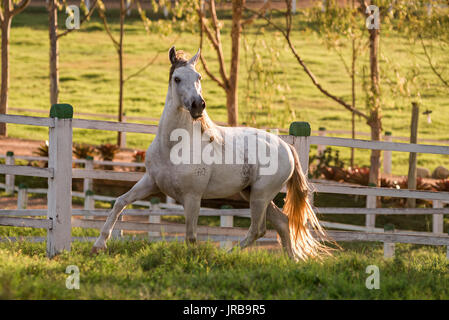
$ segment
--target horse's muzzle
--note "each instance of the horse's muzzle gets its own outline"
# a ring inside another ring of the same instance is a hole
[[[191,115],[193,119],[197,119],[201,117],[204,110],[206,106],[205,100],[201,98],[193,101],[189,110]]]

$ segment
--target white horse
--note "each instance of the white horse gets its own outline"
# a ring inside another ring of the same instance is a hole
[[[276,136],[254,128],[221,127],[214,124],[207,114],[201,88],[201,76],[194,68],[199,59],[200,51],[188,61],[173,46],[168,53],[171,64],[168,89],[165,105],[156,136],[146,153],[146,173],[129,191],[117,199],[91,251],[96,252],[106,248],[106,243],[121,212],[126,206],[142,198],[161,192],[175,199],[183,205],[186,222],[186,241],[196,242],[196,231],[201,199],[222,198],[239,193],[250,203],[251,223],[248,233],[239,245],[243,248],[252,244],[266,233],[266,219],[270,221],[280,236],[280,241],[285,251],[290,257],[304,259],[326,252],[328,248],[314,238],[313,233],[324,236],[324,232],[308,200],[308,182],[301,169],[297,154],[294,148]],[[203,160],[188,163],[173,161],[174,149],[179,147],[178,139],[180,130],[190,137],[195,136],[195,130],[199,125],[207,138],[200,141],[200,150],[195,150],[195,140],[188,140],[194,147],[183,151],[183,156],[193,156],[214,150],[219,154],[218,158],[235,154],[244,160],[233,163],[217,161],[211,163]],[[244,144],[245,138],[270,149],[273,161],[277,161],[275,170],[269,174],[261,174],[265,163],[250,154],[252,150],[248,143]],[[287,183],[287,192],[284,212],[276,206],[272,200],[280,191]]]

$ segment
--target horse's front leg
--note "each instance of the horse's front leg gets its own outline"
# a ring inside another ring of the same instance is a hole
[[[133,202],[147,197],[160,191],[148,173],[144,173],[146,174],[135,184],[131,190],[119,197],[117,199],[103,227],[102,227],[100,235],[96,241],[92,249],[92,253],[96,253],[101,250],[106,248],[106,243],[110,236],[116,222],[119,216],[125,207]]]
[[[198,218],[200,210],[201,202],[201,197],[196,195],[189,195],[184,198],[184,211],[186,222],[186,241],[190,243],[195,243],[197,236],[197,230]]]

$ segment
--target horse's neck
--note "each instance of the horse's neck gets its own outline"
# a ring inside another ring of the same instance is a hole
[[[188,113],[183,110],[178,106],[176,106],[172,98],[171,93],[171,88],[169,88],[166,98],[164,109],[159,123],[158,130],[156,138],[160,140],[163,144],[167,144],[170,140],[170,135],[174,130],[178,128],[182,128],[191,132],[192,122],[189,118]]]
[[[174,129],[183,129],[187,131],[192,138],[193,134],[193,123],[191,116],[188,111],[183,108],[176,105],[171,93],[171,87],[169,86],[164,108],[159,124],[156,139],[159,141],[161,146],[169,147],[177,143],[177,141],[170,141],[170,136]],[[202,131],[208,130],[214,137],[216,134],[216,126],[207,114],[206,109],[203,112],[203,118],[201,123]]]

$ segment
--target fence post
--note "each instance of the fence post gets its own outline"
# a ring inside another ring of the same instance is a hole
[[[366,197],[366,208],[376,208],[377,206],[377,197],[375,196],[369,195],[367,196]],[[366,214],[365,223],[366,221],[366,227],[373,228],[375,227],[375,220],[376,218],[375,214]],[[368,185],[371,187],[376,187],[376,185],[371,183]]]
[[[435,233],[443,233],[444,217],[444,215],[442,214],[433,214],[432,221],[432,232]],[[443,204],[441,200],[433,200],[433,208],[443,208]]]
[[[6,187],[5,190],[7,194],[14,194],[15,178],[15,176],[10,174],[6,174],[5,177],[5,183]],[[14,152],[12,151],[7,151],[6,155],[5,164],[8,165],[14,165],[15,163]]]
[[[386,174],[391,174],[392,172],[392,151],[383,151],[383,172]],[[384,137],[384,141],[388,142],[392,142],[392,132],[388,131],[386,131]]]
[[[25,209],[27,208],[27,204],[28,198],[27,188],[26,184],[22,183],[18,186],[19,189],[18,194],[17,205],[17,209]]]
[[[408,183],[408,189],[416,189],[417,185],[417,152],[410,152],[409,157]],[[418,129],[419,117],[419,107],[416,102],[412,102],[412,114],[411,127],[410,144],[417,144]],[[408,208],[416,208],[416,198],[408,198],[406,203]]]
[[[385,242],[384,243],[384,258],[390,258],[394,257],[395,253],[395,243]],[[394,233],[395,229],[394,225],[392,224],[386,224],[384,227],[384,232],[387,233]]]
[[[111,233],[111,237],[115,239],[123,237],[123,230],[119,229],[117,229],[117,223],[114,227],[113,231]],[[118,221],[123,221],[123,211],[119,216],[117,220]],[[115,200],[112,200],[111,203],[111,210],[114,206],[115,202]],[[125,208],[126,210],[126,207]]]
[[[48,217],[52,222],[52,227],[48,230],[47,237],[47,256],[52,257],[64,250],[70,251],[71,243],[72,189],[72,129],[73,107],[68,104],[55,104],[51,106],[50,117],[54,119],[54,127],[49,127],[49,156],[48,167],[53,170],[53,177],[48,179]]]
[[[233,227],[234,225],[234,221],[233,216],[220,216],[220,227]],[[225,241],[220,241],[220,248],[228,249],[232,248],[232,241],[230,240],[223,240]],[[232,209],[234,208],[230,205],[223,205],[219,208],[222,209]]]
[[[289,135],[294,136],[294,146],[298,154],[300,163],[304,174],[307,176],[309,163],[310,139],[309,139],[311,132],[311,128],[309,122],[293,122],[290,126],[289,131]]]
[[[151,211],[154,210],[159,210],[160,208],[160,204],[159,206],[160,200],[160,199],[156,197],[154,197],[150,199],[151,206],[150,207],[150,213],[148,221],[150,223],[157,223],[157,224],[161,223],[161,216],[159,215],[151,215]],[[160,237],[161,235],[161,233],[157,231],[149,231],[148,234],[149,237]]]
[[[91,190],[87,190],[86,192],[85,190],[84,205],[84,210],[94,210],[95,208],[94,192]],[[88,215],[90,216],[86,216],[87,219],[94,219],[94,216]]]
[[[168,196],[166,196],[166,203],[169,204],[176,204],[176,203],[175,199],[172,198]]]
[[[84,178],[83,183],[83,191],[86,192],[89,190],[93,190],[93,180],[90,178]],[[85,161],[86,159],[85,166],[85,170],[93,170],[93,157],[91,156],[86,156]]]
[[[325,145],[317,145],[317,154],[319,155],[323,153],[325,151],[326,147]],[[318,136],[326,136],[326,128],[324,127],[320,127],[319,129]]]
[[[123,131],[122,130],[120,138],[121,136],[120,146],[121,148],[125,148],[126,146],[126,132]],[[122,122],[126,122],[127,121],[125,112],[122,116]]]

